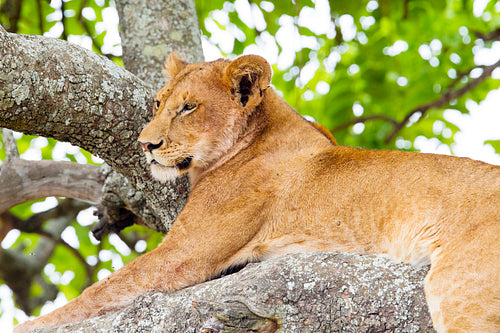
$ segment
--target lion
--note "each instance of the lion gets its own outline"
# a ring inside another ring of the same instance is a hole
[[[221,59],[211,62],[188,64],[173,53],[168,57],[167,68],[172,79],[157,93],[152,118],[137,138],[150,164],[152,175],[163,183],[187,173],[192,184],[188,202],[159,246],[88,288],[81,295],[60,309],[18,327],[18,333],[40,327],[48,327],[96,316],[124,306],[140,294],[152,290],[173,291],[212,279],[229,268],[295,252],[339,251],[380,255],[416,265],[431,265],[425,280],[425,294],[435,329],[439,332],[500,332],[500,167],[465,158],[408,152],[366,150],[338,145],[327,130],[306,120],[288,105],[270,86],[272,69],[263,57],[247,54],[232,61]]]

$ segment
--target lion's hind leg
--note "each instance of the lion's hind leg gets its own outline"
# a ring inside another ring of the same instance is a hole
[[[425,293],[434,326],[439,332],[467,332],[496,333],[500,332],[500,273],[498,248],[487,242],[480,247],[468,246],[473,244],[460,244],[460,248],[453,248],[449,247],[434,255],[432,261],[430,270],[425,280]],[[476,240],[469,242],[480,246],[480,240]]]

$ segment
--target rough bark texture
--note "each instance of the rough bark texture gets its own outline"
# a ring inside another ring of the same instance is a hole
[[[93,165],[86,165],[69,162],[59,162],[47,160],[39,161],[27,161],[20,159],[15,159],[3,163],[0,172],[0,211],[3,212],[18,204],[51,196],[58,196],[75,198],[95,204],[100,203],[101,191],[104,181],[101,176],[100,167]]]
[[[9,128],[29,134],[36,134],[53,137],[59,140],[73,143],[103,158],[113,167],[124,172],[133,173],[132,167],[138,165],[139,156],[136,144],[133,139],[138,129],[148,121],[149,109],[154,91],[145,87],[143,83],[131,74],[103,57],[72,44],[60,40],[33,36],[9,34],[0,27],[0,42],[3,46],[0,65],[0,82],[2,87],[0,98],[0,126]]]
[[[120,18],[120,33],[123,49],[123,60],[125,68],[136,75],[157,91],[164,86],[165,80],[163,73],[159,70],[165,62],[165,58],[173,51],[177,51],[187,62],[198,62],[203,61],[203,53],[200,44],[200,34],[193,0],[169,0],[165,1],[149,0],[120,0],[116,2]]]
[[[290,255],[255,264],[251,264],[240,272],[172,293],[152,292],[140,296],[127,308],[104,316],[48,330],[43,332],[199,332],[412,332],[434,332],[423,293],[423,278],[428,268],[416,268],[406,264],[395,263],[379,257],[339,253],[315,253]]]
[[[185,203],[188,193],[187,187],[180,182],[171,186],[166,186],[152,180],[142,154],[135,139],[144,125],[149,119],[151,103],[155,92],[136,77],[107,59],[92,52],[63,41],[36,36],[9,34],[0,26],[0,44],[4,46],[0,51],[0,126],[29,134],[42,135],[73,143],[101,157],[115,170],[126,176],[131,182],[134,189],[146,194],[134,194],[139,201],[132,206],[141,208],[137,212],[147,226],[158,231],[167,232]],[[124,183],[123,178],[117,178],[118,183]]]

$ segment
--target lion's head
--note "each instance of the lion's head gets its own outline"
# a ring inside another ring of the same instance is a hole
[[[156,95],[152,119],[141,132],[138,140],[146,155],[154,177],[164,182],[171,180],[188,171],[204,170],[220,158],[240,139],[244,136],[248,126],[248,119],[261,102],[265,90],[270,86],[271,68],[265,59],[254,55],[242,56],[233,61],[220,59],[212,62],[188,64],[172,53],[167,60],[166,69],[171,79]]]

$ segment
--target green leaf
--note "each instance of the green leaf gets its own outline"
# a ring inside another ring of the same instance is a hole
[[[500,153],[500,140],[489,140],[485,141],[485,144],[488,144],[492,146],[499,155]]]

